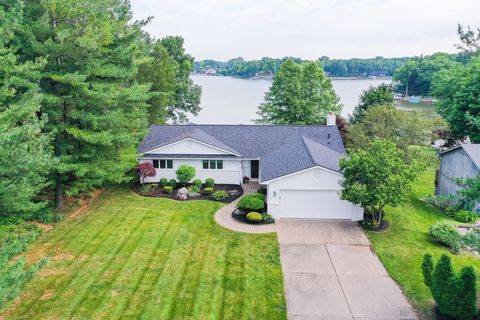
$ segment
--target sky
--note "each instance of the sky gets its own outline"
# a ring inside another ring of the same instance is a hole
[[[334,58],[363,58],[379,56],[396,57],[431,54],[438,51],[449,52],[458,52],[453,45],[458,42],[456,30],[458,24],[480,27],[480,0],[282,0],[131,0],[135,19],[144,19],[152,15],[153,20],[145,29],[157,39],[169,35],[181,35],[185,40],[185,49],[198,60],[208,59],[225,60],[241,56],[247,59],[258,59],[264,56],[279,58],[286,56],[314,59],[324,55]]]

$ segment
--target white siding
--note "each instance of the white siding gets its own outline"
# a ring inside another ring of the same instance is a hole
[[[269,213],[276,219],[283,218],[308,218],[341,219],[350,219],[356,221],[363,219],[363,209],[348,202],[340,199],[339,193],[341,190],[340,182],[343,175],[341,175],[319,167],[310,169],[274,180],[268,183],[268,190],[267,201]]]
[[[173,159],[173,169],[156,169],[157,173],[155,177],[149,177],[145,178],[145,182],[158,182],[161,178],[176,179],[176,170],[180,165],[184,164],[192,166],[196,169],[196,175],[194,179],[199,179],[203,181],[207,178],[214,178],[215,183],[226,184],[241,184],[241,178],[242,180],[240,160],[223,160],[223,169],[203,169],[202,159]],[[140,162],[152,162],[152,160],[140,160]]]
[[[217,148],[207,145],[191,139],[186,139],[181,141],[149,151],[148,153],[153,153],[153,154],[157,153],[166,154],[212,154],[216,155],[223,154],[231,154]]]

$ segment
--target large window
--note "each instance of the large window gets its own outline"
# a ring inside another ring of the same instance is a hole
[[[172,169],[173,167],[173,160],[153,160],[153,164],[154,168],[167,169]]]
[[[223,169],[223,160],[203,160],[203,169]]]

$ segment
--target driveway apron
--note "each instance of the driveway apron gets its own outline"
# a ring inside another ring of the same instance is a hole
[[[341,320],[345,319],[372,320],[389,319],[394,320],[417,319],[416,315],[397,285],[390,277],[376,255],[371,251],[367,237],[356,223],[348,221],[330,220],[279,220],[277,228],[286,295],[288,318],[294,320]]]

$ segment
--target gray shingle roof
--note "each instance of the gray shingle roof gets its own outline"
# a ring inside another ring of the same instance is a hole
[[[151,150],[189,137],[239,155],[243,158],[252,159],[260,159],[261,180],[265,181],[314,166],[321,166],[339,172],[338,161],[345,153],[344,146],[337,128],[333,126],[298,126],[276,125],[152,125],[147,135],[142,142],[138,150],[141,155]]]
[[[480,144],[462,144],[462,146],[463,150],[467,153],[472,160],[474,162],[478,169],[480,169]]]

